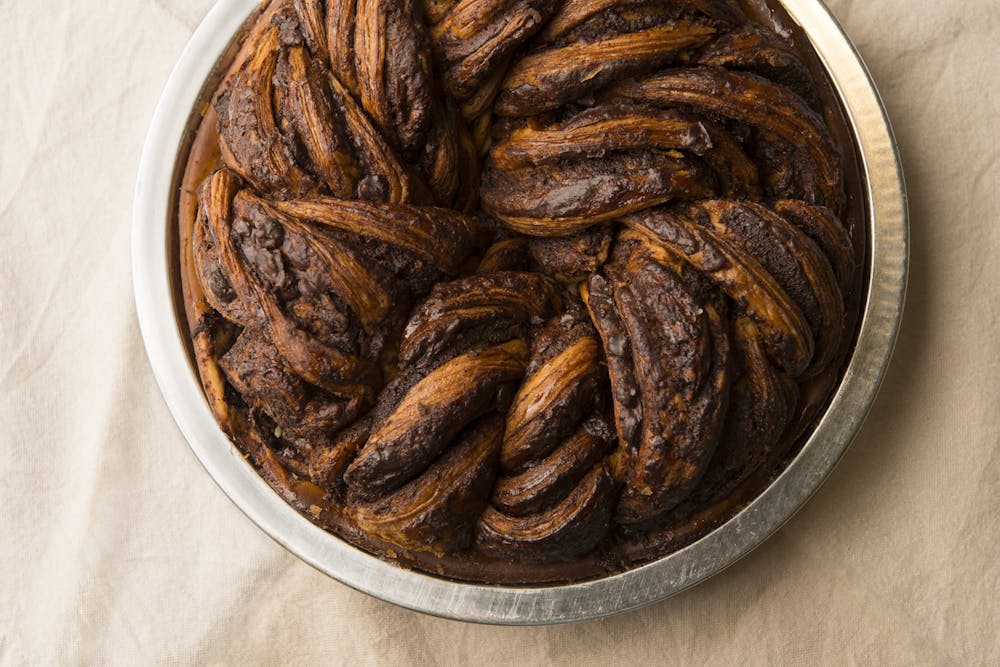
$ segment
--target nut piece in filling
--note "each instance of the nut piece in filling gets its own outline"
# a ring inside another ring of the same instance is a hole
[[[832,386],[851,340],[858,275],[848,178],[829,90],[805,54],[739,2],[724,0],[270,0],[252,22],[214,95],[188,163],[181,215],[181,269],[193,350],[211,408],[222,427],[272,485],[312,520],[356,545],[409,566],[461,579],[509,583],[561,581],[600,576],[671,552],[721,523],[762,488],[792,450]]]

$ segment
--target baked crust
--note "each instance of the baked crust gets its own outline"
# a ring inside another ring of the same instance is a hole
[[[210,405],[223,429],[278,491],[314,521],[359,546],[409,566],[460,579],[507,583],[575,580],[617,571],[681,547],[724,520],[762,488],[791,452],[833,387],[853,334],[860,264],[855,173],[829,89],[805,54],[760,22],[760,6],[719,0],[564,0],[271,0],[251,24],[214,93],[190,153],[179,210],[181,274],[194,354]]]

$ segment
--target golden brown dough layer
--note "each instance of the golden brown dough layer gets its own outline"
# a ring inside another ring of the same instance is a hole
[[[835,375],[850,339],[851,295],[857,288],[857,244],[841,219],[848,207],[842,156],[828,129],[827,92],[796,48],[731,0],[271,0],[245,36],[199,133],[207,152],[191,159],[186,180],[202,169],[181,255],[194,354],[213,414],[269,481],[312,519],[365,549],[447,576],[511,583],[571,579],[617,570],[676,548],[710,529],[759,489],[805,426]]]

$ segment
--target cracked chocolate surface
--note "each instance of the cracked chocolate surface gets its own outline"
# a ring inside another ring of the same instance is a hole
[[[271,485],[315,522],[358,546],[405,565],[464,580],[517,583],[575,580],[621,570],[684,546],[724,520],[758,492],[785,459],[829,392],[851,341],[860,262],[850,178],[827,89],[803,49],[763,22],[753,3],[713,0],[270,0],[251,24],[212,98],[184,179],[181,263],[192,348],[210,406],[222,427]]]

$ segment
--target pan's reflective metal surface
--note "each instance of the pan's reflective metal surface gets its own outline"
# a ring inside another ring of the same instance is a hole
[[[216,426],[187,355],[183,317],[174,306],[169,226],[179,150],[202,85],[239,27],[259,5],[259,0],[218,0],[192,37],[171,76],[157,108],[142,157],[134,204],[132,257],[136,303],[147,352],[165,400],[194,452],[225,493],[262,529],[295,555],[345,584],[398,605],[449,618],[497,624],[541,624],[596,618],[643,606],[685,590],[739,560],[780,527],[813,494],[843,454],[865,418],[889,361],[902,309],[906,282],[908,233],[906,199],[900,165],[889,123],[867,70],[842,30],[819,0],[784,0],[789,15],[805,29],[833,82],[858,143],[869,206],[871,261],[859,339],[843,380],[822,420],[799,454],[766,491],[730,521],[689,547],[642,567],[615,576],[579,584],[525,588],[494,587],[456,583],[402,569],[367,554],[311,524],[269,488]]]

